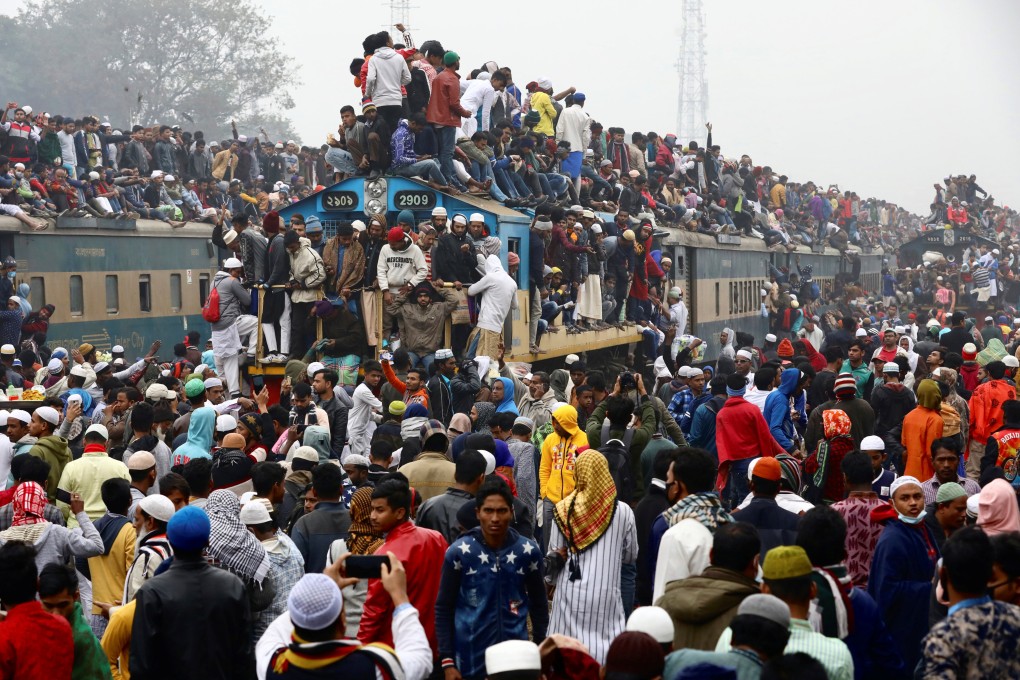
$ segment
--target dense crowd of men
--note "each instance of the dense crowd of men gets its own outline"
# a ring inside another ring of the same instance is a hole
[[[228,252],[203,314],[212,327],[205,346],[194,330],[160,363],[157,342],[144,357],[46,345],[50,308],[33,312],[12,260],[3,264],[0,365],[7,385],[44,394],[0,415],[0,678],[295,678],[592,679],[1017,677],[1020,627],[1020,402],[1016,398],[1020,353],[1020,259],[1015,212],[996,205],[972,177],[948,177],[925,220],[885,202],[809,182],[798,185],[745,157],[727,160],[709,136],[706,145],[603,127],[587,116],[584,94],[539,78],[518,90],[509,69],[489,61],[461,81],[459,56],[431,39],[417,49],[400,26],[404,43],[373,33],[350,68],[363,101],[341,111],[340,135],[319,150],[239,135],[219,143],[167,126],[119,132],[91,117],[72,121],[11,103],[4,114],[0,184],[5,211],[34,225],[58,213],[209,221],[214,243]],[[729,327],[717,338],[700,338],[654,237],[661,226],[761,238],[778,250],[823,240],[843,252],[850,266],[836,287],[819,289],[809,267],[773,268],[760,300],[771,331],[762,339]],[[447,214],[440,207],[421,225],[410,211],[339,225],[327,239],[316,215],[280,217],[278,209],[340,178],[385,174],[418,177],[445,192],[472,192],[533,213],[527,273],[478,215]],[[572,353],[550,371],[508,359],[501,331],[521,288],[529,289],[529,349],[541,362],[543,334],[637,325],[643,338],[621,366]],[[885,269],[880,291],[860,286],[859,248],[882,245],[890,255],[912,232],[955,228],[995,242],[966,250],[961,261],[929,256],[914,270]],[[258,361],[286,366],[280,391],[253,387],[243,370]]]

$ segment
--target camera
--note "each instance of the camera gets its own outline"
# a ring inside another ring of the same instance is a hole
[[[619,380],[620,380],[621,390],[628,391],[636,388],[636,382],[633,373],[629,371],[621,373]]]

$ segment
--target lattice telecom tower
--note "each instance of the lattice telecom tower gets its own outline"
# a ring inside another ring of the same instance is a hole
[[[394,25],[400,23],[404,24],[406,27],[410,27],[410,11],[413,7],[410,0],[390,0],[388,4],[390,9],[390,23],[387,29],[392,30]]]
[[[685,144],[692,139],[704,140],[706,133],[705,124],[708,120],[708,87],[706,79],[705,21],[702,0],[682,0],[682,11],[681,46],[677,66],[680,77],[678,104],[677,132],[680,142]]]

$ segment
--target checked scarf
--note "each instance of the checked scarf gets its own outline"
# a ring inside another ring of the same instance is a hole
[[[605,457],[597,452],[585,452],[576,458],[574,471],[576,483],[574,490],[554,507],[554,519],[567,540],[571,552],[580,553],[595,544],[608,528],[614,516],[617,502],[616,488]]]
[[[721,524],[730,523],[734,521],[731,515],[722,507],[717,492],[700,492],[689,495],[661,513],[668,526],[672,527],[682,520],[689,518],[695,519],[713,533]]]

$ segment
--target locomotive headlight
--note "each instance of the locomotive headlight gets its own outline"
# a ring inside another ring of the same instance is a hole
[[[365,188],[365,194],[371,198],[375,198],[377,199],[385,196],[387,189],[387,185],[386,180],[379,178],[381,179],[370,180],[366,181]]]
[[[369,214],[378,214],[386,212],[386,206],[385,202],[376,198],[371,198],[366,201],[366,212]]]

